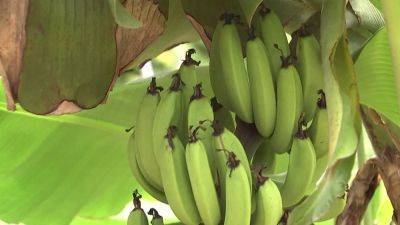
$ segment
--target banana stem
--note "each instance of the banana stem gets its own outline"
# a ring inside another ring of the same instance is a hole
[[[386,23],[388,34],[389,43],[391,51],[393,65],[393,69],[396,81],[397,88],[398,106],[400,109],[400,37],[400,30],[398,25],[400,10],[400,1],[396,0],[381,0],[382,4],[383,12]]]

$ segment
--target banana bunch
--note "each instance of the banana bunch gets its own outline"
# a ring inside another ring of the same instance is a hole
[[[290,48],[284,29],[276,14],[272,10],[262,7],[254,20],[254,28],[250,29],[248,40],[242,44],[238,30],[238,17],[232,14],[226,13],[222,16],[215,29],[211,46],[209,71],[211,84],[215,97],[203,95],[196,68],[200,63],[192,59],[193,49],[188,50],[178,73],[172,76],[171,85],[164,91],[156,85],[156,79],[152,79],[143,98],[137,115],[135,129],[130,138],[128,146],[128,155],[132,172],[139,184],[153,197],[169,205],[176,216],[183,224],[192,225],[239,225],[277,225],[286,214],[285,211],[290,210],[314,192],[327,167],[328,156],[328,125],[327,108],[323,86],[319,47],[315,37],[302,28],[294,33],[296,37],[291,44],[296,48]],[[264,139],[254,155],[248,155],[241,141],[235,134],[236,124],[235,118],[247,123],[253,123],[258,132]],[[343,207],[344,199],[337,199],[337,205],[322,219],[329,219],[336,216]],[[148,213],[153,216],[152,224],[163,224],[162,219],[155,210],[151,209]]]

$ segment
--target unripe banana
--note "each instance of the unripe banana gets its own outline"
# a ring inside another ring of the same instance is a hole
[[[224,93],[228,99],[227,104],[223,103],[227,108],[236,113],[239,118],[245,122],[250,123],[254,122],[253,117],[251,98],[248,78],[245,67],[240,39],[236,26],[233,20],[234,19],[232,15],[225,15],[225,22],[220,31],[220,41],[218,42],[219,48],[219,54],[221,66],[221,75],[225,81],[226,93]],[[220,88],[214,86],[214,90]]]
[[[136,135],[137,153],[137,158],[138,164],[142,171],[145,176],[153,186],[155,186],[158,190],[162,190],[162,180],[160,171],[159,167],[157,163],[148,163],[156,161],[156,158],[154,154],[152,138],[152,131],[154,118],[160,98],[159,89],[156,85],[155,77],[153,78],[141,103],[138,112],[136,119],[135,133],[131,135]]]
[[[277,225],[279,222],[283,214],[282,199],[278,188],[274,182],[270,179],[259,175],[257,181],[258,179],[258,188],[256,196],[257,200],[257,208],[252,220],[252,225]]]
[[[160,216],[156,209],[152,208],[151,208],[148,213],[148,214],[153,216],[151,223],[153,225],[164,225],[163,218],[164,217]]]
[[[250,166],[248,161],[246,153],[242,145],[235,135],[230,131],[222,126],[216,119],[212,124],[214,131],[213,135],[214,137],[214,144],[215,156],[217,172],[217,177],[218,191],[220,198],[221,212],[224,216],[226,207],[226,188],[225,177],[229,170],[226,165],[227,159],[226,152],[230,151],[234,153],[240,161],[246,172],[250,188],[251,189],[252,183],[252,179],[250,170]]]
[[[273,149],[269,148],[268,144],[265,142],[260,145],[260,146],[253,157],[252,164],[253,167],[262,168],[266,168],[262,170],[262,175],[267,176],[275,173],[276,165],[276,155]]]
[[[276,109],[275,90],[274,79],[270,69],[269,61],[267,53],[263,43],[260,38],[254,36],[254,33],[248,41],[246,46],[247,64],[247,69],[250,82],[251,101],[252,103],[255,126],[260,134],[265,137],[269,137],[273,133],[276,117]]]
[[[220,34],[224,23],[221,19],[217,25],[214,31],[211,44],[210,52],[209,71],[210,81],[211,85],[216,97],[221,104],[226,106],[230,104],[226,95],[227,91],[226,84],[222,75],[222,68],[220,58]]]
[[[164,191],[169,204],[172,210],[179,220],[188,225],[198,225],[201,221],[196,205],[191,186],[186,163],[184,146],[176,135],[176,127],[170,126],[168,129],[168,133],[164,139],[163,150],[160,154],[160,161],[163,161],[160,165],[161,173],[163,181]]]
[[[221,215],[220,211],[219,202],[216,189],[213,178],[212,171],[208,162],[208,158],[207,153],[205,146],[201,140],[197,139],[196,134],[199,129],[197,126],[194,130],[189,139],[189,142],[186,147],[186,161],[191,185],[193,192],[194,197],[202,222],[206,225],[218,225],[221,219]]]
[[[187,119],[188,114],[184,112],[188,112],[189,105],[193,91],[194,86],[199,83],[197,76],[196,68],[200,63],[200,61],[195,61],[192,57],[192,55],[196,52],[195,49],[190,49],[186,52],[185,57],[185,59],[182,63],[179,70],[179,73],[181,77],[183,85],[182,86],[182,96],[183,94],[182,101],[183,123],[182,127],[184,127],[184,128],[188,126],[188,117]],[[182,140],[185,144],[187,141],[182,139]]]
[[[317,222],[325,221],[336,217],[342,212],[346,204],[346,201],[344,196],[342,197],[337,197],[333,202],[329,210],[324,213]]]
[[[260,11],[260,15],[257,19],[257,27],[261,35],[263,41],[269,54],[270,64],[271,70],[276,82],[281,66],[281,57],[283,52],[283,57],[289,57],[290,51],[286,35],[281,22],[275,12],[271,10],[263,7]],[[276,44],[281,51],[276,48]]]
[[[325,95],[322,90],[318,93],[320,93],[320,98],[318,99],[318,103],[316,104],[318,107],[316,111],[315,116],[312,122],[309,133],[310,133],[310,137],[314,145],[315,150],[317,158],[318,158],[322,157],[328,153],[329,147],[328,121],[328,117],[326,108],[326,104]]]
[[[164,137],[170,125],[174,125],[180,128],[178,135],[182,138],[187,139],[186,127],[182,129],[183,122],[182,117],[182,92],[181,90],[182,82],[179,74],[175,74],[172,79],[173,79],[170,87],[167,94],[163,97],[159,103],[154,117],[152,133],[153,145],[153,149],[155,156],[156,160],[160,166],[161,163],[159,155],[164,149]]]
[[[146,214],[141,207],[141,206],[140,198],[142,197],[138,192],[136,189],[133,194],[133,198],[134,208],[130,213],[127,221],[127,225],[148,225],[148,222]]]
[[[219,171],[220,175],[226,173],[227,167],[220,164],[222,158],[226,164],[226,158],[225,151],[233,152],[238,158],[245,169],[250,186],[251,190],[252,179],[249,161],[247,157],[246,153],[239,139],[231,132],[223,127],[218,121],[214,121],[212,125],[214,130],[213,134],[214,138],[214,148],[217,152],[223,154],[217,154],[220,159],[217,168]]]
[[[143,189],[153,197],[158,200],[164,203],[168,203],[167,202],[165,195],[163,191],[158,189],[148,182],[147,178],[143,175],[137,163],[136,154],[137,150],[137,146],[135,138],[132,135],[129,139],[128,146],[128,152],[129,164],[133,175],[134,175],[135,179]]]
[[[194,92],[190,100],[188,111],[188,130],[192,130],[190,129],[197,127],[202,123],[205,122],[209,123],[214,120],[214,116],[212,106],[211,108],[210,100],[202,94],[202,88],[201,84],[197,84],[194,88]],[[202,126],[202,129],[197,129],[198,133],[196,135],[202,142],[204,144],[207,155],[209,165],[213,176],[216,176],[215,157],[215,151],[213,148],[213,138],[212,134],[213,132],[211,126]]]
[[[297,40],[296,51],[297,61],[296,66],[299,73],[302,85],[303,91],[303,96],[305,116],[305,121],[308,122],[312,120],[314,116],[316,108],[316,104],[318,97],[318,90],[321,90],[323,87],[323,75],[319,44],[317,40],[314,35],[307,33],[304,28],[302,28],[295,33],[300,37]]]
[[[280,190],[281,192],[283,207],[286,208],[290,207],[298,203],[305,195],[310,184],[312,180],[315,169],[316,163],[315,151],[311,140],[307,137],[307,133],[303,129],[300,124],[299,130],[296,135],[293,141],[291,149],[288,169],[286,178],[284,183]]]
[[[281,154],[288,151],[290,148],[293,134],[297,131],[297,123],[300,117],[302,110],[302,100],[301,83],[296,69],[293,65],[289,63],[284,61],[281,69],[280,70],[277,82],[277,113],[274,133],[267,142],[268,148],[273,149],[277,153]]]
[[[232,132],[234,132],[236,128],[236,123],[234,119],[234,114],[231,112],[225,107],[220,104],[219,103],[215,97],[211,99],[211,103],[214,113],[215,120],[219,121],[223,126]]]
[[[246,169],[243,165],[240,160],[238,160],[233,152],[228,152],[228,164],[227,172],[225,176],[226,192],[226,207],[224,225],[250,225],[251,213],[251,192],[249,180],[246,178],[247,174]]]

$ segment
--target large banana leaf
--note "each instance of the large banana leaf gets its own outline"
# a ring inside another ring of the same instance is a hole
[[[378,31],[374,36],[366,45],[360,54],[355,64],[355,66],[358,82],[360,97],[360,102],[365,105],[375,109],[400,127],[400,108],[397,103],[397,95],[395,83],[395,79],[392,66],[392,62],[386,27]]]

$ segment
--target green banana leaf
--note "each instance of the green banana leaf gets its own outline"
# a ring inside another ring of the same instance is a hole
[[[388,40],[387,32],[386,28],[381,28],[370,40],[362,50],[355,64],[356,71],[361,103],[374,109],[389,119],[398,126],[400,126],[400,108],[397,103],[397,94],[392,66],[392,62]]]

